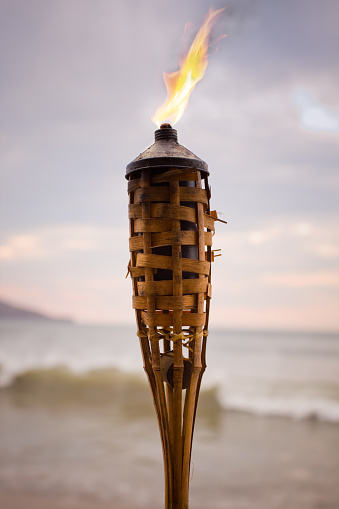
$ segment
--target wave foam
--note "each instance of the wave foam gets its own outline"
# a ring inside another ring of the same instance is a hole
[[[259,396],[251,397],[233,394],[228,396],[222,400],[222,405],[225,410],[233,410],[252,413],[261,416],[270,416],[285,417],[297,419],[318,419],[322,421],[330,422],[334,423],[339,422],[339,402],[330,399],[310,398],[272,398]]]

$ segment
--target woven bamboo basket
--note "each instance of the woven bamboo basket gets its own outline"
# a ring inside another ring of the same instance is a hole
[[[208,183],[208,169],[207,164],[178,143],[176,131],[166,124],[155,132],[155,143],[128,165],[126,176],[128,180],[130,235],[129,243],[130,253],[129,271],[133,286],[133,302],[144,365],[152,393],[162,441],[165,476],[165,509],[188,509],[191,450],[195,418],[202,375],[206,367],[206,347],[211,291],[211,263],[214,257],[212,249],[212,238],[216,213],[209,210],[210,191]]]

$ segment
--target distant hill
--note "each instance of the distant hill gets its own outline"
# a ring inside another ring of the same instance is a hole
[[[0,300],[0,319],[4,318],[19,319],[29,319],[42,320],[53,321],[72,322],[72,320],[65,318],[57,318],[46,315],[42,313],[15,306]]]

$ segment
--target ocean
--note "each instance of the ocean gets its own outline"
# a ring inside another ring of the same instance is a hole
[[[33,320],[5,320],[0,321],[0,490],[7,492],[35,493],[72,499],[94,499],[112,502],[112,507],[163,508],[163,478],[161,445],[150,392],[143,369],[139,343],[133,327],[100,326]],[[192,509],[337,509],[339,501],[339,335],[325,333],[212,330],[208,338],[206,371],[203,380],[193,445],[190,499]]]

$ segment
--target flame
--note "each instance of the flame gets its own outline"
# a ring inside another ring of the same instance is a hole
[[[214,11],[211,7],[193,42],[186,57],[180,63],[180,68],[178,71],[163,74],[165,84],[167,91],[167,97],[164,103],[156,112],[152,120],[158,127],[166,120],[171,120],[172,125],[176,124],[182,116],[187,106],[190,95],[196,85],[203,77],[207,68],[208,60],[209,34],[213,25],[225,8]]]

